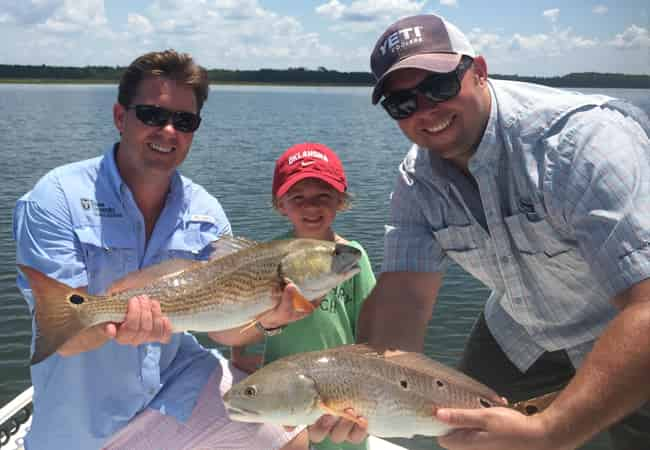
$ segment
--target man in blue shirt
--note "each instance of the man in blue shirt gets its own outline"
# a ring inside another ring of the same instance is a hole
[[[31,267],[66,284],[96,294],[104,293],[114,281],[129,273],[171,258],[204,259],[208,244],[232,231],[219,201],[176,171],[189,151],[208,92],[207,72],[187,55],[170,50],[142,55],[129,66],[120,81],[118,101],[113,108],[114,122],[121,139],[100,157],[63,166],[50,171],[17,203],[14,215],[14,234],[17,244],[17,263]],[[65,343],[55,354],[30,368],[34,389],[34,413],[31,429],[26,439],[26,449],[169,448],[280,448],[296,435],[277,427],[230,422],[226,416],[220,394],[241,377],[217,351],[204,349],[190,333],[173,333],[169,319],[162,315],[159,303],[145,295],[129,299],[127,315],[122,323],[101,324],[86,330]],[[34,301],[28,280],[19,272],[18,285],[33,313]],[[237,330],[210,333],[210,338],[230,344],[240,335]],[[284,310],[268,318],[275,324],[292,318]],[[290,295],[285,294],[282,305],[288,304]]]
[[[371,101],[379,102],[414,145],[403,161],[391,200],[391,222],[386,228],[383,270],[360,315],[359,340],[378,345],[420,351],[445,268],[453,260],[493,291],[466,345],[460,368],[514,401],[565,388],[545,412],[529,417],[504,408],[473,410],[438,410],[437,418],[464,429],[438,439],[441,446],[451,449],[511,450],[574,449],[609,426],[616,449],[650,449],[650,411],[646,403],[650,398],[650,248],[650,130],[646,115],[632,106],[605,96],[589,96],[530,84],[489,80],[485,58],[477,56],[465,36],[452,24],[433,14],[405,18],[390,26],[379,39],[370,59],[376,80]],[[358,439],[360,430],[352,428],[351,439]]]

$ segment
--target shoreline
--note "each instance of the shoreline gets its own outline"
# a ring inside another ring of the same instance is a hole
[[[210,85],[241,86],[270,86],[293,87],[367,87],[371,89],[372,85],[364,83],[324,82],[279,82],[249,81],[228,81],[210,80]],[[0,78],[0,85],[20,84],[33,85],[117,85],[120,80],[96,79],[65,79],[61,78],[57,79],[43,78]],[[515,79],[515,81],[522,81],[547,86],[563,88],[583,88],[606,89],[634,89],[645,90],[650,89],[650,86],[640,86],[630,85],[626,86],[623,82],[619,85],[605,85],[597,83],[579,83],[571,82],[566,85],[558,85],[556,79],[554,82],[546,83],[535,80],[529,80]],[[489,77],[493,79],[513,79],[511,76],[497,75]]]

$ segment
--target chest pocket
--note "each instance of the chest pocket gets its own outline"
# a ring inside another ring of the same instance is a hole
[[[571,251],[575,248],[570,243],[563,240],[561,238],[546,219],[530,214],[520,214],[504,218],[516,247],[524,256],[529,255],[537,255],[552,258]]]
[[[212,219],[208,217],[202,217],[198,218],[194,217],[183,221],[182,226],[177,228],[170,237],[167,242],[155,255],[155,262],[159,262],[166,259],[175,258],[191,259],[195,260],[206,259],[209,255],[210,250],[207,246],[219,237],[219,230]]]
[[[126,233],[118,227],[95,227],[87,226],[74,229],[75,233],[80,243],[87,267],[89,293],[99,293],[105,291],[111,283],[137,268],[136,253],[136,244],[132,233]]]
[[[475,223],[465,226],[451,226],[432,232],[439,244],[446,254],[466,271],[481,281],[488,286],[494,288],[492,279],[489,275],[489,266],[485,260],[488,256],[488,251],[489,237],[479,224]]]

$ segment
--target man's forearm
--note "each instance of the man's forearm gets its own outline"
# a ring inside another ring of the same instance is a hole
[[[431,317],[437,294],[441,281],[441,274],[434,274],[402,273],[382,273],[377,284],[364,304],[359,318],[357,342],[365,343],[382,348],[397,348],[410,351],[422,352],[428,323]]]
[[[650,384],[647,380],[650,369],[650,291],[650,280],[645,280],[626,292],[624,301],[616,301],[627,305],[608,326],[597,342],[572,381],[548,409],[539,416],[545,420],[557,443],[569,443],[576,447],[585,442],[594,435],[640,407],[645,402],[650,400]]]

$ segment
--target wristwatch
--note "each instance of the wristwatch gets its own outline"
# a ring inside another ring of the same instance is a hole
[[[287,325],[278,326],[280,327],[270,328],[265,328],[258,320],[255,324],[256,329],[263,333],[266,336],[274,336],[280,334],[286,326]]]

